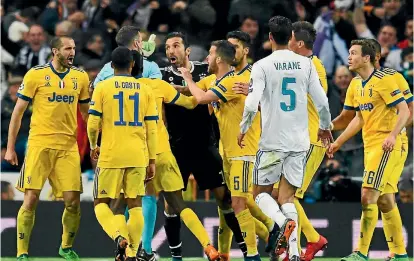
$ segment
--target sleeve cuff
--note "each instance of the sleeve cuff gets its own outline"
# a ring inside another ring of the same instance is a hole
[[[32,98],[31,98],[20,93],[17,93],[17,97],[21,99],[29,102],[32,101]]]
[[[154,120],[159,120],[159,116],[145,116],[144,119],[145,121]]]
[[[102,115],[102,113],[92,109],[89,109],[88,113],[92,115],[98,116],[101,117]]]
[[[177,93],[175,97],[171,100],[170,104],[175,104],[175,103],[178,99],[180,96],[180,94],[177,90]]]
[[[80,100],[79,99],[79,103],[89,103],[90,102],[90,98],[86,98],[88,99]]]
[[[400,103],[401,102],[406,100],[402,97],[398,99],[397,100],[389,104],[387,104],[387,107],[393,107]]]
[[[413,100],[414,96],[412,96],[406,100],[407,104],[413,102]]]
[[[344,105],[343,109],[346,110],[357,110],[355,107]]]
[[[218,96],[220,100],[224,101],[222,102],[227,102],[227,100],[220,92],[213,88],[211,89],[210,90]]]

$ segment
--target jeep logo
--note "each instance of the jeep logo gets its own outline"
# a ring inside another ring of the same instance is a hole
[[[371,103],[364,103],[366,104],[361,104],[359,105],[360,111],[364,111],[368,110],[370,112],[372,109],[373,111],[374,105]]]
[[[74,96],[70,95],[59,95],[54,92],[52,97],[48,97],[48,100],[51,102],[62,102],[70,104],[74,102],[75,98]]]

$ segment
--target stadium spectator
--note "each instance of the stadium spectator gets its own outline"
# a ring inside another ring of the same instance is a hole
[[[359,134],[354,136],[345,143],[335,155],[335,159],[344,167],[348,169],[349,176],[361,176],[361,171],[363,168],[363,149],[362,136],[361,131]],[[333,80],[329,85],[328,92],[328,97],[330,108],[331,114],[331,118],[334,119],[340,114],[343,108],[345,100],[346,92],[350,83],[352,79],[352,74],[346,66],[339,66],[336,70]],[[332,133],[335,139],[344,131],[336,131]],[[334,164],[335,166],[338,164]]]
[[[16,57],[15,60],[15,66],[18,71],[22,74],[24,74],[31,68],[38,65],[42,65],[46,63],[50,60],[51,50],[49,46],[45,44],[46,39],[45,34],[43,28],[39,25],[31,25],[27,39],[27,45],[24,46]]]
[[[402,177],[398,185],[399,193],[399,198],[402,203],[408,203],[412,204],[414,202],[413,191],[413,165],[411,165],[404,168],[403,172]]]
[[[14,195],[14,190],[10,182],[6,181],[1,181],[1,200],[14,200],[15,194]]]
[[[86,64],[88,61],[93,60],[98,60],[101,62],[101,66],[102,66],[107,62],[110,60],[110,53],[106,51],[105,44],[103,37],[98,33],[94,33],[89,36],[89,37],[84,47],[75,57],[75,65],[81,66],[82,65]]]
[[[404,59],[402,59],[402,49],[404,49],[408,48],[412,50],[413,46],[413,21],[412,17],[406,21],[405,32],[405,34],[406,38],[402,41],[397,44],[398,49],[391,50],[384,64],[385,68],[386,67],[392,68],[398,71],[402,71],[404,69],[402,68],[404,61]]]
[[[18,76],[14,76],[9,79],[8,84],[8,92],[3,98],[1,102],[1,140],[2,152],[6,149],[7,145],[8,131],[12,113],[17,100],[17,92],[22,83],[23,78]],[[24,157],[25,153],[26,145],[29,133],[31,111],[30,107],[23,115],[21,127],[16,140],[16,152],[18,157],[19,165],[14,167],[2,159],[1,166],[1,171],[19,171],[23,162]]]

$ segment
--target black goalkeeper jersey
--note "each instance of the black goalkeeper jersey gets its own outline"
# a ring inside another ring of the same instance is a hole
[[[208,105],[199,105],[192,110],[189,110],[177,105],[171,105],[165,104],[165,110],[167,126],[170,137],[170,143],[172,148],[183,149],[192,149],[188,151],[190,153],[195,150],[198,151],[208,149],[208,147],[216,144],[216,139],[213,130],[213,120],[208,110]],[[186,83],[182,77],[180,72],[176,70],[172,65],[161,69],[163,80],[171,84],[182,86],[186,86]],[[191,67],[190,72],[192,75],[194,82],[197,82],[208,75],[208,64],[194,61],[190,61]]]

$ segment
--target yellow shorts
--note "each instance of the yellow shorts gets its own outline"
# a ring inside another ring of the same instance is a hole
[[[306,155],[306,161],[305,172],[302,185],[300,188],[298,188],[295,194],[295,197],[302,199],[303,199],[304,195],[308,188],[315,174],[323,160],[325,156],[326,149],[323,147],[318,146],[311,144],[309,149]],[[279,184],[280,183],[275,183],[273,188],[278,188]]]
[[[404,165],[405,160],[407,156],[404,157],[402,150],[394,150],[390,152],[384,152],[381,146],[365,149],[364,155],[366,159],[365,164],[362,188],[372,188],[381,192],[381,194],[394,193],[398,192],[398,181],[401,175],[402,169]]]
[[[46,180],[48,179],[53,191],[54,196],[57,198],[63,198],[63,192],[70,191],[78,191],[82,192],[82,183],[80,163],[80,156],[78,151],[57,150],[48,148],[31,146],[29,144],[26,154],[24,162],[20,172],[20,176],[16,185],[16,189],[23,192],[27,189],[41,190],[43,187]]]
[[[252,187],[252,176],[254,163],[249,161],[226,159],[224,156],[223,161],[223,167],[225,179],[227,185],[230,191],[232,196],[243,197],[248,197],[251,195]]]
[[[163,191],[170,192],[182,190],[184,187],[183,179],[177,163],[175,158],[171,151],[166,151],[168,152],[163,152],[157,155],[156,164],[156,173],[154,179],[153,184],[157,192]]]
[[[137,196],[141,196],[145,195],[145,189],[144,182],[146,175],[146,167],[115,168],[101,168],[97,167],[95,172],[94,187],[93,194],[95,199],[98,198],[109,198],[113,199],[118,198],[122,189],[126,199],[127,198],[137,198]]]

